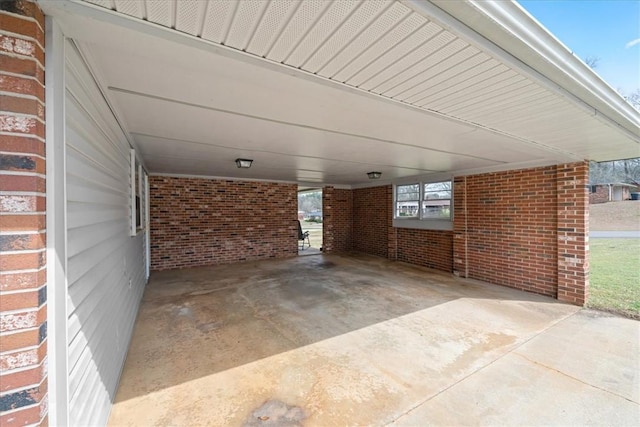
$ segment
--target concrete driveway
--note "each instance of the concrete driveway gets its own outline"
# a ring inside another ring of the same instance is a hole
[[[552,299],[469,280],[371,256],[321,256],[154,273],[146,291],[110,421],[112,425],[319,426],[392,425],[403,426],[444,425],[640,425],[640,323],[559,303]]]
[[[590,238],[640,238],[640,231],[592,231],[588,234]]]

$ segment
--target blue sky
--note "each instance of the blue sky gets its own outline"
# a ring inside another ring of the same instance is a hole
[[[565,0],[523,0],[518,2],[575,54],[583,60],[589,56],[599,58],[595,71],[615,89],[620,89],[625,95],[640,88],[640,1],[614,0],[603,1]]]

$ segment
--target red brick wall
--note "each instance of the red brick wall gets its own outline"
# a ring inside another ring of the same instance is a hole
[[[405,262],[451,272],[453,263],[452,258],[453,247],[452,240],[452,232],[448,231],[429,230],[398,228],[393,227],[393,186],[382,186],[370,188],[353,190],[353,248],[358,251]]]
[[[220,264],[262,259],[290,257],[297,255],[297,186],[292,184],[168,177],[150,177],[151,265],[152,270],[160,270]]]
[[[397,260],[440,270],[448,272],[452,272],[453,266],[453,234],[451,231],[429,230],[397,228]]]
[[[596,185],[596,193],[589,193],[589,200],[590,204],[605,203],[609,201],[609,191],[607,185]]]
[[[494,173],[457,178],[454,184],[454,231],[458,240],[459,233],[466,230],[467,268],[466,274],[462,271],[464,261],[461,251],[456,251],[456,270],[463,276],[552,296],[556,296],[557,270],[557,231],[556,170],[551,167]],[[466,219],[464,214],[466,201]]]
[[[324,217],[323,230],[323,251],[328,253],[331,252],[346,252],[352,250],[353,246],[353,193],[351,190],[339,189],[332,187],[325,187],[323,190],[323,213]]]
[[[47,425],[47,378],[46,373],[47,337],[46,246],[44,88],[44,15],[34,3],[23,1],[3,3],[0,13],[0,89],[4,94],[0,95],[0,192],[0,211],[0,285],[0,426],[12,426],[34,424]]]
[[[587,302],[589,293],[589,251],[588,247],[589,219],[588,185],[589,175],[589,166],[588,162],[558,165],[556,170],[557,176],[557,263],[558,267],[557,296],[559,300],[579,305],[583,305]]]
[[[389,234],[392,224],[390,223],[391,203],[391,185],[353,190],[353,249],[359,251],[379,256],[388,257]]]
[[[588,295],[588,166],[585,162],[566,165],[495,173],[455,178],[454,186],[454,272],[463,277],[468,277],[554,297],[580,305],[584,304]]]

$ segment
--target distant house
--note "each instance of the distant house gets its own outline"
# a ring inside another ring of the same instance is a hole
[[[590,186],[590,193],[589,200],[590,204],[605,203],[611,201],[622,201],[631,199],[631,193],[636,188],[634,185],[622,183],[606,183],[602,184],[595,184]]]

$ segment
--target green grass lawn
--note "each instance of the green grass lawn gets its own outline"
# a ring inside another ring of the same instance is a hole
[[[590,292],[589,307],[619,313],[633,318],[640,319],[640,239],[629,239],[625,238],[613,239],[598,239],[590,239]]]

